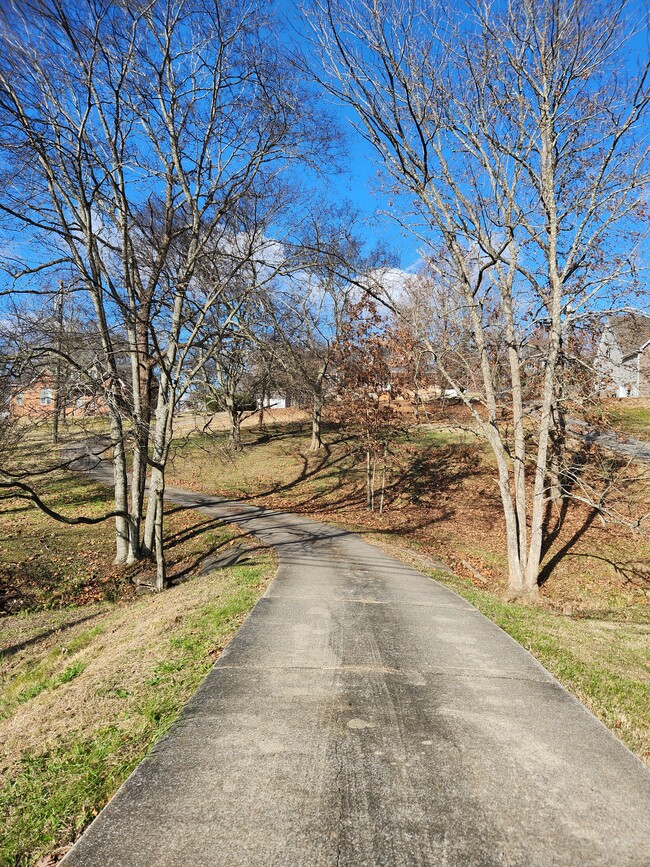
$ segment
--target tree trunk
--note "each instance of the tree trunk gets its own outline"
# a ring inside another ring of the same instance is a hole
[[[312,415],[312,436],[310,446],[310,451],[318,451],[322,446],[322,422],[323,396],[318,392],[314,392],[313,396]]]
[[[230,419],[230,431],[228,443],[228,449],[232,451],[240,451],[243,449],[241,437],[241,415],[236,407],[228,406],[228,412]]]
[[[112,414],[110,426],[113,456],[113,464],[115,507],[116,511],[122,511],[128,514],[128,489],[125,453],[121,420]],[[116,519],[116,549],[115,564],[125,564],[128,558],[130,529],[130,521],[125,517],[119,515]]]
[[[562,471],[564,460],[566,433],[566,423],[563,409],[560,402],[556,400],[553,410],[553,424],[551,432],[551,455],[549,471],[550,501],[558,517],[558,527],[561,523],[562,517],[562,505],[564,497],[564,492],[562,478]]]
[[[132,344],[131,359],[133,395],[133,444],[131,480],[131,532],[129,548],[129,562],[134,562],[147,552],[141,550],[141,529],[143,517],[150,431],[151,401],[151,382],[152,376],[146,323],[140,317],[129,335]]]
[[[371,512],[372,506],[371,476],[371,456],[369,448],[366,452],[366,492],[367,510]]]
[[[163,494],[165,486],[164,469],[171,436],[170,426],[172,403],[164,398],[162,384],[158,396],[151,463],[152,467],[149,485],[149,492],[142,549],[142,556],[151,556],[155,551],[158,562],[159,553],[156,547],[158,539],[158,526],[162,519],[161,505],[163,501]]]
[[[161,478],[162,473],[159,467],[153,467],[150,475],[147,506],[143,538],[141,549],[141,555],[149,557],[155,554],[156,534],[156,524],[158,500],[156,494],[157,487],[162,484]]]
[[[54,404],[52,418],[52,443],[57,444],[59,440],[59,422],[61,410],[60,403],[60,388],[55,386],[54,395]],[[57,375],[57,380],[60,378]]]
[[[155,542],[156,564],[156,588],[157,592],[161,592],[167,587],[166,564],[164,545],[164,528],[163,524],[164,516],[164,491],[165,487],[164,474],[161,472],[159,482],[156,488],[155,511]]]
[[[56,324],[57,330],[56,339],[57,349],[54,380],[54,400],[52,424],[52,440],[53,444],[57,444],[59,439],[59,424],[63,406],[62,395],[62,369],[61,356],[64,315],[63,292],[63,286],[61,281],[59,281],[59,290],[57,296],[56,309]]]
[[[517,523],[519,558],[525,558],[528,545],[526,471],[526,447],[522,387],[520,364],[520,349],[513,310],[513,287],[515,276],[514,268],[510,267],[507,279],[508,291],[502,293],[512,393],[512,404],[514,436],[514,465],[513,469],[515,510]]]
[[[508,458],[496,434],[493,440],[489,440],[496,458],[498,470],[499,486],[506,527],[506,546],[508,562],[508,598],[515,599],[521,596],[524,584],[524,562],[525,552],[520,551],[520,537],[516,505],[511,491]]]
[[[547,477],[551,425],[556,385],[556,374],[562,336],[561,313],[562,286],[558,261],[558,223],[555,184],[556,157],[554,124],[549,97],[545,94],[541,104],[540,132],[541,136],[541,193],[546,214],[547,258],[549,297],[548,309],[549,319],[549,347],[545,361],[544,382],[538,434],[538,442],[531,516],[530,539],[524,581],[524,594],[533,596],[538,593],[538,580],[544,532],[545,492]]]
[[[560,353],[557,364],[555,397],[552,407],[551,454],[549,471],[550,487],[550,502],[557,515],[558,527],[560,527],[563,519],[563,503],[565,495],[562,473],[565,462],[566,438],[566,420],[564,408],[565,391],[564,386],[564,358],[560,342]]]

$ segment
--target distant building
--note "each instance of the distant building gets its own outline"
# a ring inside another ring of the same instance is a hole
[[[57,407],[55,378],[47,368],[37,372],[20,377],[10,385],[9,412],[13,418],[45,419],[54,413]],[[72,386],[68,384],[58,407],[61,414],[68,417],[77,418],[107,414],[108,409],[102,395],[93,393],[79,384]]]
[[[271,409],[285,409],[292,405],[291,399],[287,393],[281,394],[275,393],[266,395],[262,398],[258,397],[257,400],[258,408]]]
[[[594,364],[598,373],[598,391],[602,396],[631,397],[650,397],[650,315],[628,312],[609,317],[600,340]]]

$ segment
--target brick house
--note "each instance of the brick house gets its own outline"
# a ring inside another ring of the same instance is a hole
[[[631,397],[650,397],[650,315],[628,312],[609,317],[600,339],[595,361],[595,366],[598,373],[597,389],[602,396]]]
[[[11,386],[9,401],[9,413],[13,418],[45,419],[52,415],[57,407],[55,378],[47,368],[38,372],[18,378]],[[93,394],[81,385],[71,386],[67,384],[59,409],[64,417],[80,418],[107,414],[108,410],[101,394]]]

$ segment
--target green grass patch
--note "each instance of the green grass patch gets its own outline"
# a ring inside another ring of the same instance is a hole
[[[650,400],[647,406],[626,406],[623,400],[615,407],[609,407],[607,414],[608,419],[611,426],[620,431],[642,440],[650,441]]]
[[[3,691],[2,701],[0,705],[0,719],[8,718],[15,707],[35,698],[46,690],[59,688],[62,684],[68,683],[83,673],[87,664],[81,660],[77,660],[54,675],[47,673],[51,666],[45,661],[16,679],[10,684],[9,688]]]
[[[143,598],[130,605],[109,609],[101,623],[67,637],[35,662],[5,684],[4,694],[13,696],[10,712],[26,702],[44,700],[47,690],[64,690],[85,672],[87,704],[96,701],[97,708],[84,724],[56,738],[45,749],[25,751],[0,790],[0,866],[15,867],[34,864],[40,856],[74,840],[172,723],[213,664],[215,658],[257,600],[274,567],[270,554],[257,555],[253,562],[241,564],[184,585],[159,596]],[[133,644],[139,625],[162,604],[166,611],[178,611],[171,629],[163,628],[155,642],[143,636],[141,648]],[[139,653],[154,659],[143,666],[137,681],[120,682],[128,660]],[[111,633],[110,650],[117,655],[113,670],[106,668],[101,635],[106,631]],[[68,660],[68,653],[82,651],[83,659]],[[111,716],[105,717],[102,702],[111,702]],[[201,604],[194,605],[199,587],[204,582]],[[95,672],[94,659],[104,662]],[[215,531],[220,540],[226,532]]]
[[[70,654],[78,652],[90,644],[96,636],[101,635],[105,628],[101,625],[98,625],[90,629],[83,631],[66,642],[65,647],[65,651]]]
[[[22,758],[19,773],[0,790],[0,812],[4,818],[0,839],[0,863],[5,867],[21,867],[35,863],[38,855],[75,838],[89,822],[140,760],[143,744],[150,735],[145,729],[127,736],[115,726],[107,726],[88,739],[73,737],[61,741],[53,748],[38,755],[27,754]]]

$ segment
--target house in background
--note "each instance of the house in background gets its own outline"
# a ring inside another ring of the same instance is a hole
[[[48,370],[30,375],[23,375],[12,384],[9,406],[10,414],[16,418],[44,418],[54,412],[55,398],[54,378]]]
[[[629,312],[609,317],[600,340],[595,360],[595,365],[598,375],[597,391],[603,396],[630,397],[650,397],[650,315]]]
[[[107,414],[108,409],[101,393],[95,393],[80,383],[64,383],[60,400],[57,407],[55,376],[45,367],[39,371],[20,377],[10,385],[9,414],[15,418],[28,418],[32,420],[43,420],[51,416],[57,409],[62,417],[80,418]]]

